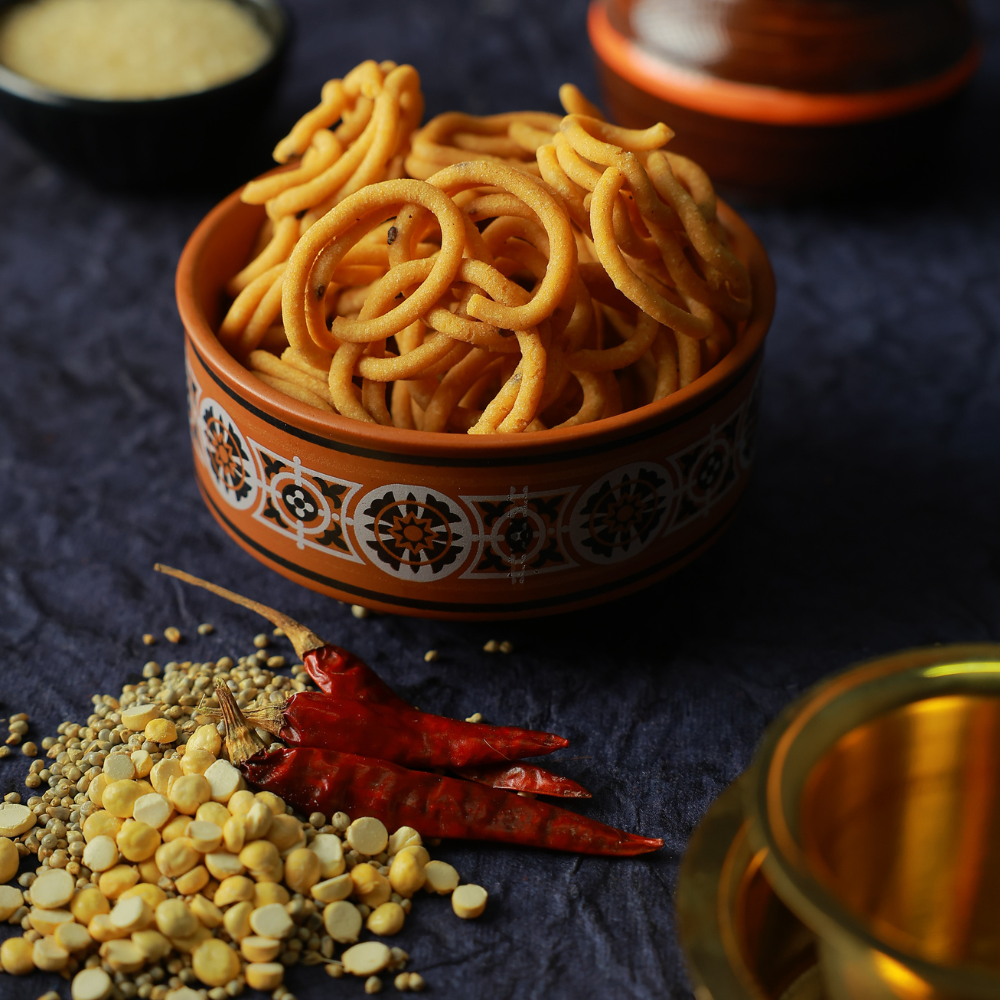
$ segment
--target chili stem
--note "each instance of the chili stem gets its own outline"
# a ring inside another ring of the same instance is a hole
[[[278,737],[285,723],[284,715],[288,702],[288,698],[279,704],[269,703],[261,703],[259,699],[247,707],[242,717],[256,729],[261,729]],[[206,699],[205,696],[197,708],[197,714],[212,720],[218,720],[222,718],[223,714],[220,708],[205,704]]]
[[[254,611],[284,631],[291,642],[297,655],[301,658],[309,651],[328,645],[310,630],[281,612],[210,582],[178,569],[162,564],[156,563],[154,570],[209,591],[234,603]]]
[[[216,680],[215,689],[225,727],[226,748],[232,763],[238,765],[255,754],[268,748],[250,727],[239,708],[230,690],[224,681]]]

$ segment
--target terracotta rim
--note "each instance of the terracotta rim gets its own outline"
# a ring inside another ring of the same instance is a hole
[[[529,434],[480,436],[388,428],[321,412],[290,398],[257,380],[220,344],[195,295],[195,274],[209,237],[222,226],[239,201],[239,189],[216,206],[195,229],[182,252],[176,275],[176,294],[179,312],[192,344],[208,370],[231,389],[245,404],[324,441],[341,441],[391,460],[433,459],[435,464],[469,464],[543,461],[546,455],[599,445],[616,446],[632,432],[644,435],[673,418],[682,419],[690,410],[709,404],[755,362],[770,326],[775,304],[774,276],[766,253],[758,238],[733,210],[720,201],[719,215],[731,237],[735,251],[748,265],[754,290],[754,306],[742,338],[724,359],[693,383],[663,400],[593,423]]]
[[[593,0],[588,11],[588,31],[595,53],[610,69],[630,83],[660,99],[708,115],[770,125],[801,126],[821,126],[853,124],[897,116],[945,101],[968,82],[982,60],[982,46],[974,42],[957,63],[939,75],[902,87],[858,93],[822,94],[763,86],[722,79],[674,65],[652,54],[617,30],[610,22],[603,0]]]

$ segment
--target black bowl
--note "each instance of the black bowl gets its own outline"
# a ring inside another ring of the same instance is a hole
[[[104,187],[149,191],[217,185],[243,159],[242,175],[247,176],[246,157],[258,123],[278,83],[288,45],[289,19],[277,0],[233,0],[250,11],[271,40],[273,49],[267,60],[250,74],[207,90],[167,98],[132,100],[100,100],[72,97],[52,91],[0,65],[0,113],[28,141],[48,156]]]

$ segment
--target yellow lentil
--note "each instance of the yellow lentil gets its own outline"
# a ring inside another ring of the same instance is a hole
[[[160,718],[151,721],[145,726],[144,731],[145,738],[151,742],[156,743],[171,743],[175,741],[177,737],[176,727],[172,721]]]
[[[373,933],[382,936],[391,936],[396,934],[402,929],[405,922],[405,914],[399,904],[391,901],[381,904],[373,909],[366,922],[367,929]]]

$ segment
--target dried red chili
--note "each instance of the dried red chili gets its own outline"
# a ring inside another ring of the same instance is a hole
[[[229,756],[250,783],[276,793],[305,813],[344,811],[351,815],[369,815],[378,818],[390,829],[411,825],[426,837],[496,841],[588,854],[630,856],[651,852],[663,846],[662,839],[644,837],[622,831],[548,803],[516,796],[465,780],[412,770],[375,758],[306,747],[267,750],[247,724],[227,687],[219,684],[217,692],[226,727]]]
[[[553,773],[536,766],[519,761],[512,764],[499,764],[465,768],[455,772],[467,780],[474,781],[491,787],[528,793],[562,797],[591,798],[591,793],[571,779]]]
[[[325,644],[318,648],[313,648],[300,652],[296,646],[296,651],[301,658],[308,674],[321,691],[333,696],[409,708],[413,707],[390,688],[374,670],[353,654],[333,644]],[[290,636],[291,640],[295,646],[295,638]]]
[[[445,768],[489,787],[562,797],[591,797],[578,783],[533,765],[508,766],[523,757],[548,754],[569,744],[562,736],[517,728],[484,726],[420,712],[392,690],[375,671],[349,651],[328,643],[285,614],[185,572],[158,564],[155,569],[216,594],[259,613],[285,632],[314,682],[327,697],[299,691],[283,704],[246,712],[254,726],[269,731],[287,743],[312,746],[384,759],[410,767]]]
[[[385,759],[412,768],[446,768],[461,777],[496,788],[560,797],[591,797],[589,792],[576,782],[518,759],[522,755],[544,755],[567,744],[553,745],[549,742],[532,750],[530,736],[550,741],[563,738],[510,727],[497,727],[466,723],[420,712],[399,698],[401,708],[370,702],[341,700],[313,692],[297,693],[282,705],[244,712],[250,724],[278,736],[283,742],[298,746],[312,746]]]
[[[297,692],[282,705],[247,712],[246,716],[253,726],[270,731],[285,743],[295,746],[307,746],[377,757],[416,768],[452,767],[456,768],[508,762],[525,757],[544,755],[567,746],[569,741],[557,735],[518,728],[470,723],[422,712],[410,707],[336,698],[321,692]]]

